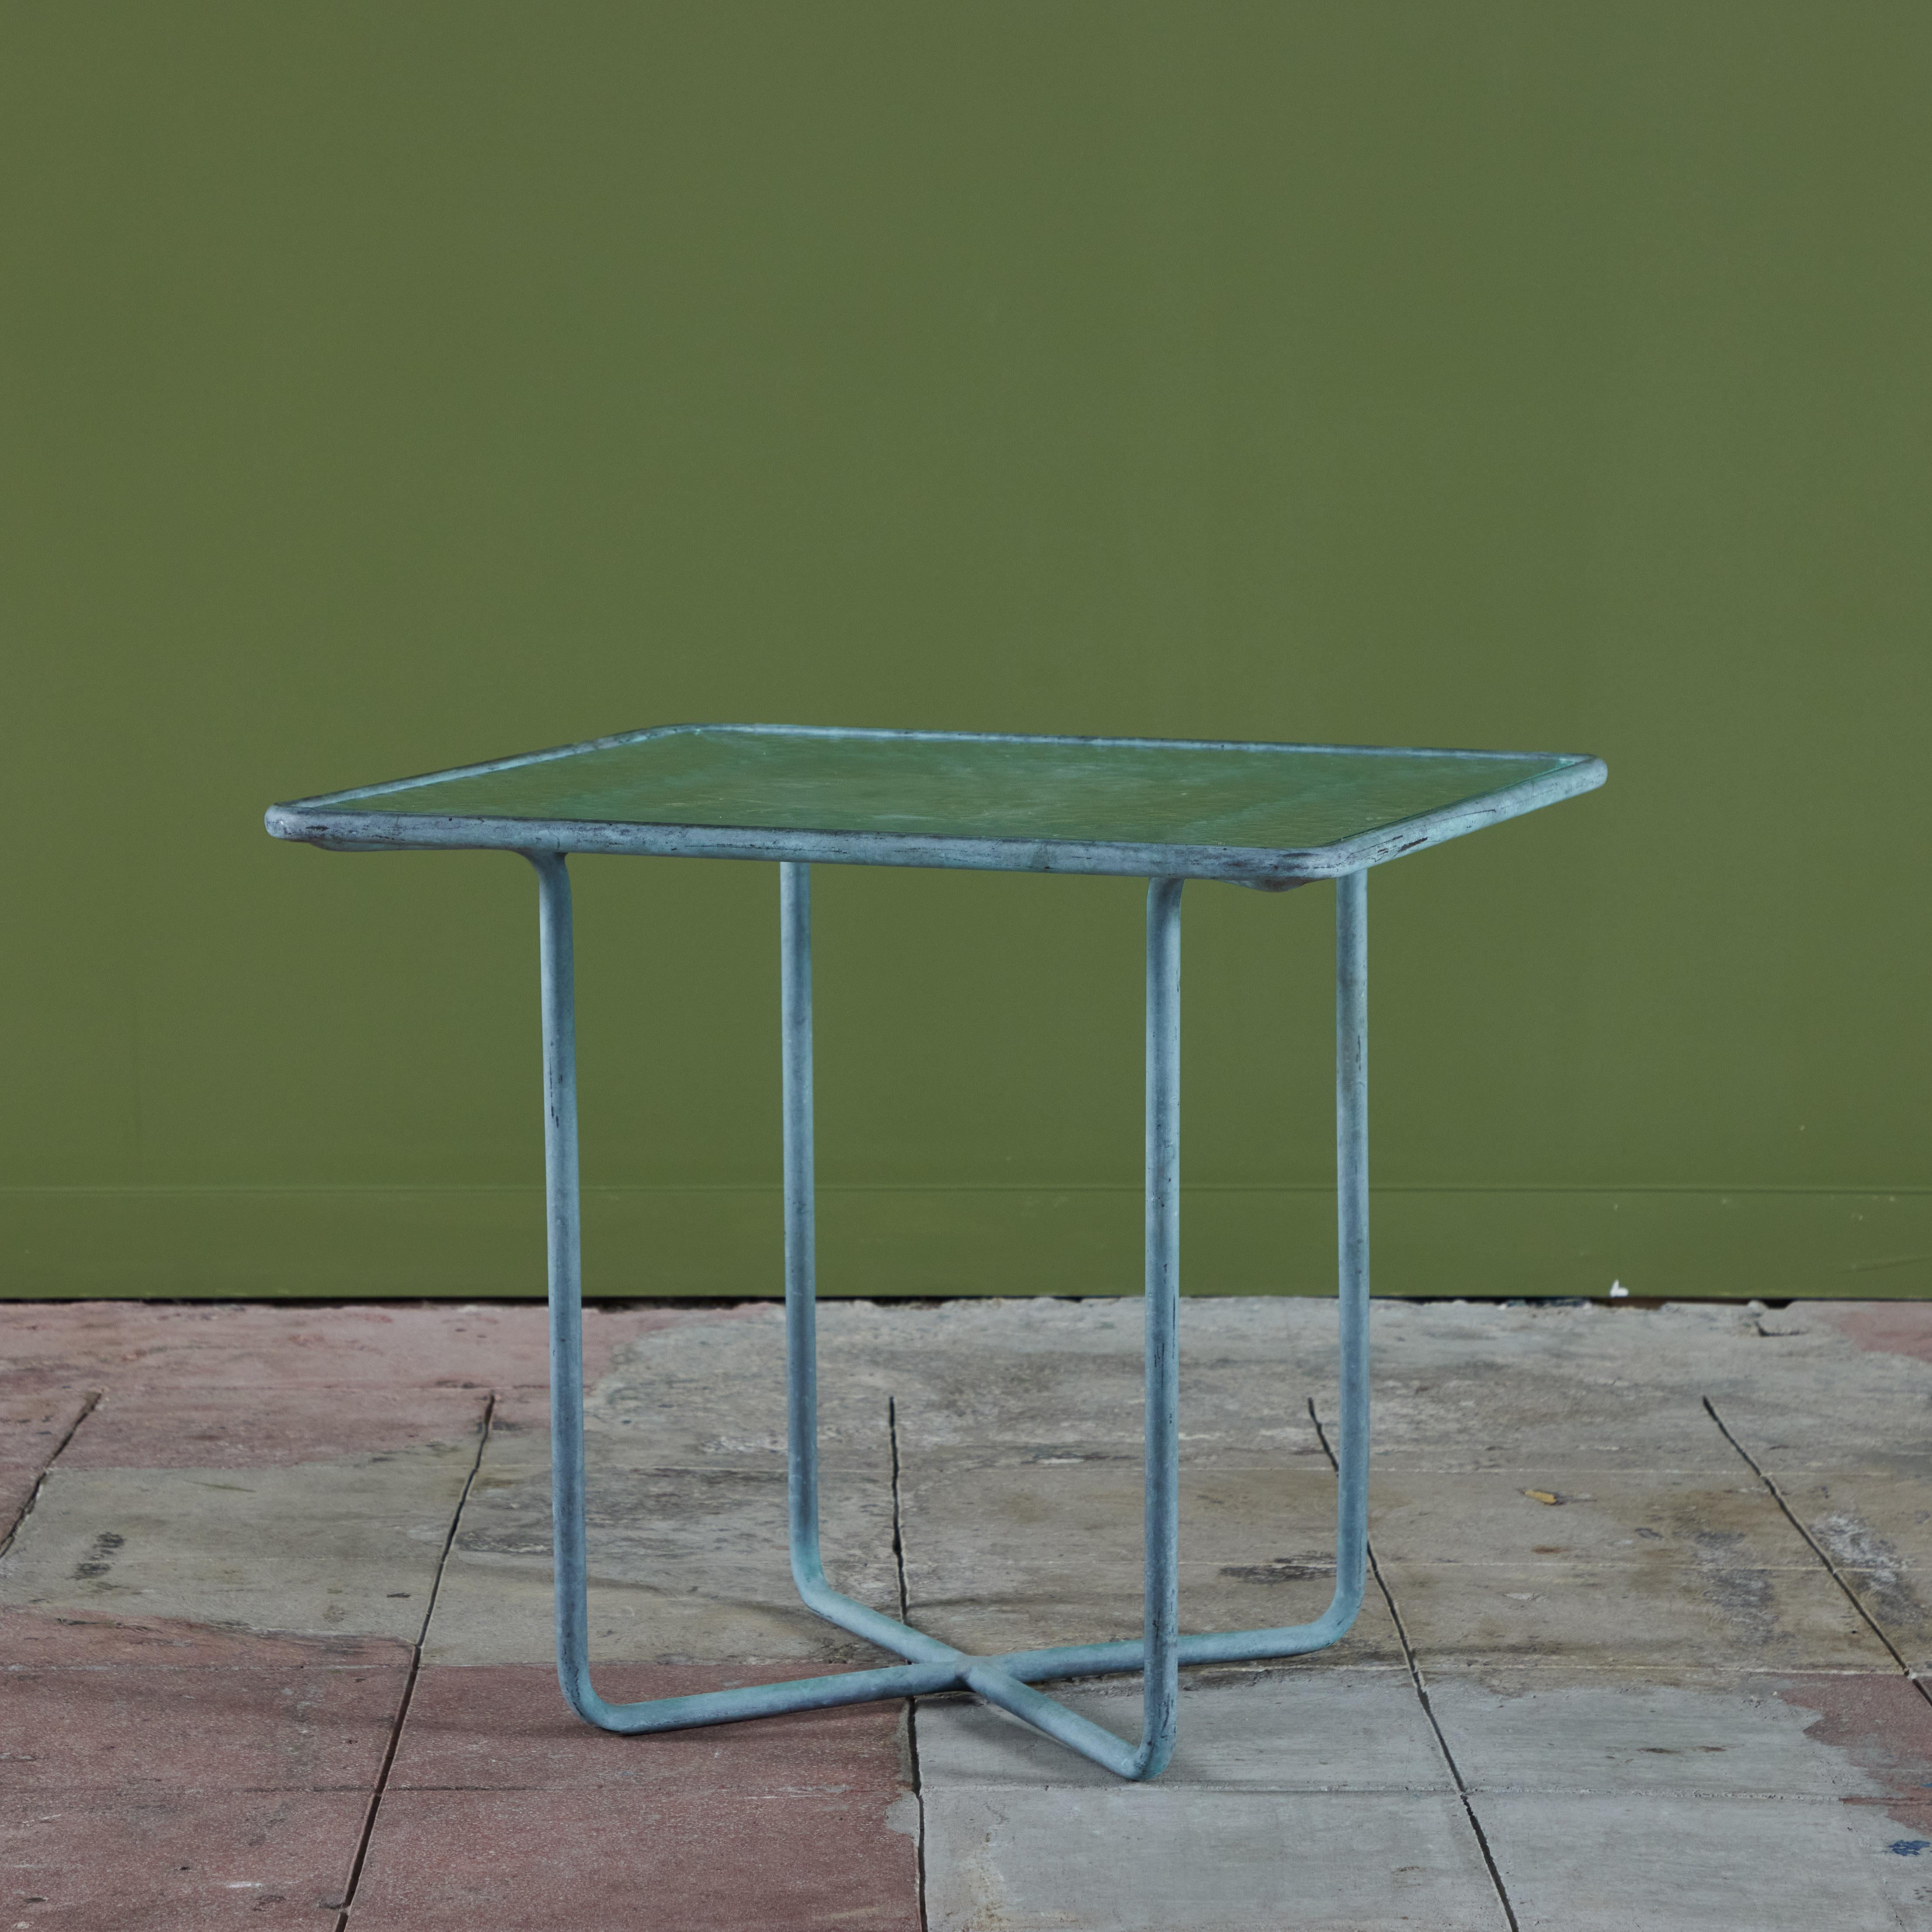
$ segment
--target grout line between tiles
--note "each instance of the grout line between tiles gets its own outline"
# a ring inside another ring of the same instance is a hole
[[[475,1457],[452,1516],[416,1640],[412,1646],[407,1676],[385,1754],[370,1798],[350,1872],[338,1910],[334,1932],[345,1932],[353,1907],[380,1809],[386,1791],[421,1670],[422,1652],[453,1544],[490,1436],[497,1396],[494,1390],[486,1399]]]
[[[48,1456],[27,1498],[0,1539],[0,1555],[4,1555],[38,1504],[48,1476],[54,1465],[100,1402],[105,1391],[91,1390],[86,1391],[83,1405],[77,1416]]]
[[[926,1820],[917,1732],[919,1699],[907,1700],[909,1765],[918,1822],[915,1845],[916,1877],[916,1904],[920,1932],[928,1932],[927,1880],[926,1858]],[[892,1517],[892,1547],[895,1564],[899,1621],[909,1622],[909,1600],[904,1557],[900,1460],[896,1398],[889,1396],[887,1409]]]
[[[1470,1790],[1435,1713],[1420,1666],[1393,1593],[1382,1575],[1371,1543],[1365,1543],[1368,1566],[1390,1614],[1420,1706],[1433,1732],[1477,1842],[1510,1932],[1520,1932],[1520,1924],[1485,1832],[1474,1808]],[[1324,1454],[1339,1476],[1339,1463],[1312,1398],[1308,1403],[1309,1414]]]
[[[1900,1652],[1850,1585],[1844,1573],[1797,1516],[1774,1479],[1749,1452],[1728,1426],[1708,1396],[1702,1398],[1706,1411],[1726,1442],[1760,1479],[1780,1510],[1844,1594],[1856,1612],[1880,1641],[1922,1696],[1932,1703],[1932,1688],[1920,1680]]]

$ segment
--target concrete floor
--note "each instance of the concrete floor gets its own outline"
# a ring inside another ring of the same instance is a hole
[[[13,1306],[0,1312],[0,1518],[19,1525],[1,1564],[0,1930],[307,1926],[326,1932],[849,1928],[850,1932],[1409,1931],[1810,1932],[1932,1926],[1932,1306],[1838,1304],[1777,1310],[1378,1306],[1371,1600],[1343,1645],[1282,1666],[1197,1672],[1184,1686],[1179,1754],[1158,1784],[1124,1786],[995,1712],[949,1698],[631,1740],[582,1727],[562,1708],[550,1664],[543,1317],[540,1309]],[[1135,1303],[973,1302],[923,1307],[828,1304],[821,1313],[827,1561],[842,1588],[975,1649],[1138,1634],[1139,1321]],[[639,1696],[884,1660],[796,1606],[785,1570],[778,1313],[765,1306],[590,1314],[592,1625],[606,1695]],[[1183,1613],[1190,1626],[1280,1624],[1315,1615],[1330,1588],[1334,1485],[1315,1420],[1332,1411],[1332,1307],[1253,1299],[1184,1304]],[[1123,1732],[1138,1723],[1131,1685],[1070,1694]]]

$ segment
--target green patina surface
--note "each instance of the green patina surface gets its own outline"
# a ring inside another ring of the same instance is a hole
[[[1572,758],[1538,754],[1402,753],[1285,746],[1250,747],[925,736],[863,736],[705,727],[670,728],[629,741],[472,776],[429,778],[332,808],[464,817],[832,830],[944,837],[1046,838],[1299,849],[1322,846],[1483,797],[1577,762]]]

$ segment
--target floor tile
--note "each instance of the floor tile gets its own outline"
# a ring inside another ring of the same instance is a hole
[[[0,1462],[0,1543],[13,1533],[33,1502],[42,1474],[38,1465]]]
[[[95,1391],[77,1387],[37,1385],[0,1388],[0,1465],[44,1468],[95,1400]]]
[[[1074,1451],[1140,1460],[1144,1447],[1144,1369],[1137,1332],[1130,1349],[1116,1354],[1010,1352],[990,1346],[913,1365],[898,1397],[902,1453],[980,1449]],[[1179,1453],[1185,1466],[1244,1466],[1302,1456],[1325,1462],[1320,1438],[1306,1408],[1310,1388],[1260,1365],[1190,1363],[1183,1356]]]
[[[618,1804],[602,1790],[400,1791],[388,1796],[379,1814],[351,1922],[354,1932],[634,1932],[662,1927],[688,1932],[919,1932],[915,1804],[902,1798],[884,1804],[876,1794],[628,1792]]]
[[[98,1612],[38,1610],[0,1606],[0,1654],[8,1667],[58,1669],[125,1664],[188,1668],[232,1666],[272,1671],[325,1666],[362,1670],[407,1669],[413,1649],[407,1642],[338,1633],[315,1636],[260,1633],[178,1620],[116,1617]]]
[[[1142,1627],[1143,1474],[1138,1459],[999,1456],[982,1450],[930,1450],[908,1458],[901,1474],[901,1498],[910,1621],[945,1640],[981,1652],[1140,1636]],[[1271,1628],[1316,1619],[1334,1592],[1335,1478],[1325,1466],[1282,1469],[1187,1468],[1182,1472],[1180,1598],[1184,1628],[1202,1630]],[[1339,1662],[1400,1661],[1400,1644],[1378,1595],[1372,1591],[1354,1629],[1333,1654]]]
[[[630,1792],[847,1792],[863,1789],[896,1798],[905,1776],[905,1705],[900,1700],[794,1713],[785,1716],[644,1736],[617,1736],[585,1724],[564,1705],[554,1666],[425,1667],[420,1673],[390,1777],[390,1789],[556,1790],[619,1789]],[[775,1680],[798,1672],[723,1665],[671,1666],[614,1664],[594,1672],[598,1691],[612,1702],[683,1695]]]
[[[1834,1563],[1846,1568],[1932,1571],[1932,1486],[1920,1478],[1881,1471],[1851,1468],[1841,1471],[1795,1472],[1778,1479],[1778,1491],[1798,1521]]]
[[[1474,1806],[1522,1930],[1525,1932],[1899,1932],[1932,1923],[1932,1860],[1910,1847],[1932,1846],[1932,1826],[1908,1810],[1822,1800],[1688,1798],[1675,1792],[1594,1797],[1479,1796]]]
[[[1921,1301],[1880,1301],[1861,1303],[1795,1304],[1792,1310],[1779,1312],[1780,1320],[1797,1312],[1801,1320],[1808,1316],[1813,1325],[1829,1328],[1846,1337],[1861,1349],[1903,1354],[1932,1363],[1932,1304]]]
[[[407,1672],[322,1668],[271,1672],[232,1667],[193,1670],[123,1665],[54,1670],[8,1670],[0,1678],[0,1790],[21,1792],[119,1790],[140,1795],[174,1791],[370,1789],[376,1783],[407,1682]]]
[[[1741,1461],[1693,1391],[1605,1388],[1591,1380],[1525,1370],[1475,1378],[1475,1394],[1458,1394],[1467,1383],[1376,1388],[1372,1404],[1372,1460],[1377,1468],[1450,1471],[1493,1468],[1530,1472],[1526,1480],[1576,1470],[1696,1470],[1734,1476]],[[1334,1397],[1326,1394],[1317,1400],[1324,1424],[1334,1427]]]
[[[369,1801],[364,1792],[228,1791],[197,1796],[46,1792],[0,1811],[0,1868],[4,1868],[9,1924],[24,1918],[33,1932],[219,1932],[219,1928],[304,1928],[304,1932],[332,1932],[350,1878]]]
[[[61,1469],[248,1469],[375,1456],[424,1448],[474,1455],[487,1398],[485,1391],[361,1385],[334,1387],[304,1385],[292,1388],[116,1388],[105,1394],[62,1455]]]
[[[1922,1387],[1881,1388],[1874,1366],[1883,1358],[1859,1358],[1864,1374],[1847,1386],[1819,1387],[1800,1377],[1786,1378],[1782,1386],[1724,1394],[1714,1403],[1725,1426],[1758,1466],[1778,1479],[1806,1471],[1866,1471],[1922,1479],[1932,1474],[1932,1403]],[[1916,1384],[1924,1378],[1922,1364],[1902,1364]]]
[[[590,1390],[586,1404],[587,1452],[592,1457],[638,1466],[783,1464],[787,1428],[784,1330],[781,1310],[770,1306],[759,1317],[727,1322],[692,1322],[651,1330],[614,1353],[605,1372]],[[887,1414],[903,1377],[893,1362],[882,1375],[821,1345],[818,1390],[818,1446],[821,1466],[828,1472],[850,1467],[889,1475],[892,1455]],[[829,1306],[820,1310],[821,1328],[834,1325]],[[533,1418],[542,1403],[524,1396]]]
[[[1886,1672],[1894,1662],[1822,1565],[1813,1570],[1667,1562],[1586,1564],[1551,1558],[1533,1564],[1389,1564],[1381,1566],[1411,1643],[1426,1672],[1546,1658],[1602,1666]]]
[[[1406,1668],[1340,1668],[1310,1658],[1298,1665],[1258,1670],[1184,1673],[1176,1754],[1160,1781],[1164,1786],[1280,1791],[1454,1791],[1453,1780],[1432,1728]],[[996,1786],[1115,1788],[1118,1779],[1008,1714],[968,1698],[921,1699],[917,1708],[918,1755],[926,1791]],[[1047,1684],[1040,1688],[1124,1738],[1138,1736],[1142,1705],[1137,1682],[1124,1682],[1105,1690]]]
[[[1932,1784],[1932,1706],[1902,1675],[1676,1673],[1648,1670],[1568,1673],[1558,1667],[1458,1673],[1430,1680],[1430,1704],[1463,1777],[1472,1790],[1598,1795],[1670,1792],[1735,1796],[1922,1799]]]
[[[925,1795],[930,1932],[1505,1932],[1507,1922],[1460,1801],[1450,1796],[1280,1792],[1116,1784],[1109,1786],[959,1787]]]
[[[0,1600],[19,1606],[232,1625],[252,1630],[370,1635],[412,1641],[421,1630],[450,1526],[473,1463],[474,1444],[459,1442],[340,1462],[238,1470],[54,1471],[0,1567]]]
[[[790,1572],[783,1462],[728,1458],[698,1467],[644,1468],[598,1447],[586,1452],[592,1653],[616,1660],[710,1661],[794,1658],[832,1664],[887,1661],[872,1646],[825,1623],[801,1605]],[[554,1655],[548,1436],[540,1401],[502,1403],[450,1556],[425,1646],[429,1660],[450,1665],[539,1662]],[[823,1486],[823,1543],[827,1569],[836,1588],[862,1602],[896,1614],[898,1599],[890,1460],[875,1469],[828,1471]]]
[[[1915,1672],[1932,1672],[1932,1484],[1925,1477],[1856,1469],[1789,1471],[1778,1484],[1788,1506],[1889,1643]]]
[[[1739,1462],[1730,1472],[1564,1469],[1559,1476],[1534,1468],[1438,1472],[1378,1469],[1370,1482],[1370,1535],[1379,1561],[1390,1562],[1677,1562],[1696,1566],[1717,1562],[1746,1567],[1818,1568],[1816,1556],[1762,1482]]]

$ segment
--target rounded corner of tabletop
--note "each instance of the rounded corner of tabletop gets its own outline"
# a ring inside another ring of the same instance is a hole
[[[1276,890],[1352,874],[1597,788],[1609,775],[1603,760],[1587,754],[1176,740],[1029,736],[723,724],[664,725],[270,806],[264,823],[273,836],[336,850],[501,850],[530,855],[598,853],[1210,879]]]

